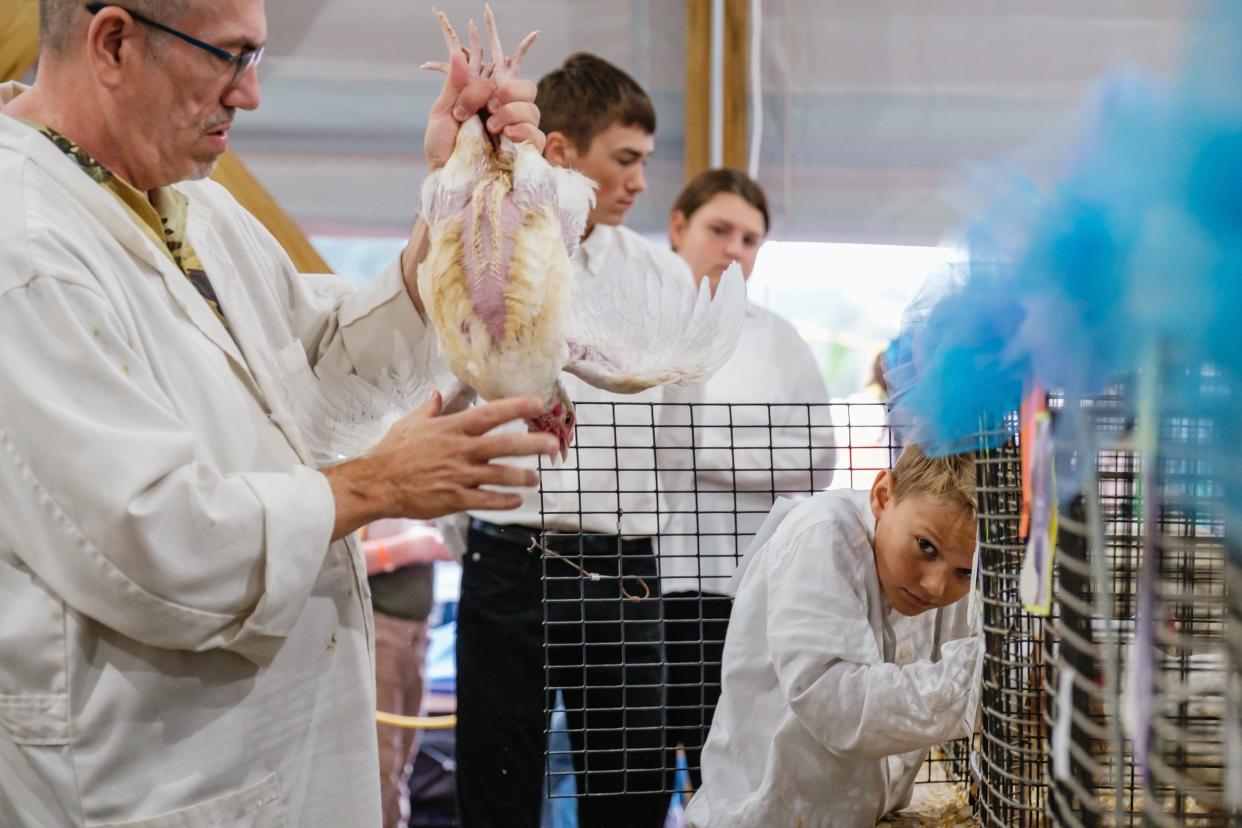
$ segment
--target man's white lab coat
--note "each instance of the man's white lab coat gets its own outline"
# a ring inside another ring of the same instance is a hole
[[[275,240],[221,188],[208,181],[177,185],[190,199],[189,234],[230,322],[228,331],[170,258],[126,214],[117,200],[41,134],[0,114],[0,487],[0,824],[45,826],[51,809],[57,826],[324,826],[372,826],[380,823],[369,596],[363,563],[353,541],[330,543],[335,507],[327,479],[314,469],[282,393],[281,372],[299,366],[373,377],[393,355],[393,331],[417,349],[425,332],[395,265],[356,293],[338,279],[300,277]],[[21,91],[12,84],[0,88],[0,106]]]
[[[870,828],[886,813],[907,804],[919,766],[930,746],[972,732],[981,641],[967,633],[965,599],[941,611],[908,618],[892,610],[883,597],[872,553],[875,522],[868,505],[868,492],[834,489],[798,504],[744,564],[725,645],[721,696],[703,753],[703,786],[688,805],[687,821],[697,828]]]

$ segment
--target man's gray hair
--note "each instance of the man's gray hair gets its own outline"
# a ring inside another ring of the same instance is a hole
[[[57,54],[64,54],[72,48],[75,32],[79,32],[89,18],[86,6],[89,0],[39,0],[41,48],[49,50]],[[175,26],[177,21],[200,0],[123,0],[122,7],[164,24]]]

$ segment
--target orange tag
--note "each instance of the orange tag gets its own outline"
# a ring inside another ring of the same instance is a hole
[[[1019,532],[1021,539],[1029,537],[1033,491],[1031,474],[1036,415],[1047,410],[1047,395],[1037,382],[1025,396],[1020,408],[1020,451],[1022,498]]]

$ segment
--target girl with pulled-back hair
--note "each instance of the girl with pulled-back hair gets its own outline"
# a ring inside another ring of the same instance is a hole
[[[684,258],[698,278],[710,278],[713,292],[722,274],[731,262],[737,261],[747,279],[754,267],[758,252],[768,232],[770,221],[766,197],[760,185],[743,172],[727,168],[716,168],[701,173],[688,183],[677,198],[669,219],[669,236],[673,249]]]

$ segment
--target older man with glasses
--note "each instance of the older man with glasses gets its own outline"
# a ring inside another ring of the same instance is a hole
[[[492,460],[556,450],[547,434],[488,434],[498,423],[539,414],[538,399],[509,399],[453,415],[440,415],[438,396],[398,423],[365,456],[317,469],[299,405],[315,402],[288,394],[290,376],[355,377],[378,383],[396,354],[417,361],[428,340],[414,278],[427,244],[420,222],[400,258],[360,291],[329,277],[303,278],[258,221],[205,176],[226,148],[235,113],[259,106],[258,65],[267,31],[261,0],[132,0],[124,5],[41,0],[43,44],[34,86],[0,85],[0,570],[0,826],[324,826],[372,826],[380,824],[370,616],[365,572],[352,531],[385,517],[429,518],[472,508],[514,508],[520,498],[483,487],[533,485],[535,473]],[[498,132],[542,146],[532,83],[467,82],[465,58],[456,54],[424,137],[428,164],[436,169],[451,153],[459,123],[486,107]]]

